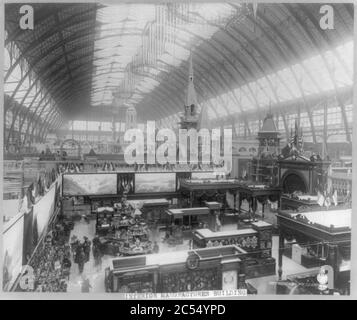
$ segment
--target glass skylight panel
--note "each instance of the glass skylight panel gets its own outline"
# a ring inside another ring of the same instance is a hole
[[[155,18],[155,6],[151,5],[137,4],[127,4],[123,5],[111,6],[100,9],[97,15],[97,19],[101,26],[95,41],[95,49],[103,49],[95,52],[95,65],[100,66],[105,68],[94,71],[92,88],[108,87],[108,85],[119,87],[121,82],[125,76],[124,70],[132,60],[133,56],[137,54],[138,50],[142,43],[142,39],[141,35],[147,23],[151,21]],[[109,93],[105,93],[100,101],[100,95],[96,94],[92,94],[92,104],[108,104],[109,99]],[[98,75],[102,81],[96,81]],[[111,73],[115,76],[109,79]],[[105,70],[108,74],[105,76]],[[115,70],[113,67],[115,64]],[[110,97],[112,99],[111,92]]]
[[[4,55],[4,70],[6,75],[7,70],[9,69],[11,65],[9,52],[5,46]]]
[[[323,88],[325,92],[327,88],[328,89],[333,89],[333,84],[330,78],[330,75],[324,64],[323,58],[319,55],[314,57],[307,60],[305,64],[306,66],[310,71],[310,73],[315,80],[315,82],[319,83],[321,88]]]
[[[352,61],[349,61],[350,57],[349,56],[350,53],[347,45],[342,47],[346,47],[346,53],[339,51],[339,47],[335,50],[338,54],[338,58],[333,52],[329,51],[325,54],[325,57],[333,75],[336,83],[337,87],[342,87],[348,85],[352,85],[352,68],[348,69],[346,62],[352,65]]]
[[[279,101],[281,102],[293,99],[294,95],[291,93],[290,88],[287,84],[286,74],[290,71],[286,69],[283,70],[273,74],[267,75],[267,77],[265,77],[269,79],[269,87],[268,85],[267,90],[269,93],[269,98],[272,103],[276,101],[277,100],[276,95],[277,95]]]
[[[217,113],[218,114],[223,117],[227,116],[228,114],[225,107],[222,104],[221,100],[214,98],[210,100],[213,106]]]
[[[213,20],[218,19],[221,17],[225,17],[225,16],[233,14],[234,10],[231,5],[223,3],[196,3],[191,5],[193,6],[190,8],[190,12],[194,12],[199,13],[200,16],[206,20]]]
[[[27,96],[23,103],[24,106],[28,107],[33,100],[35,96],[36,92],[35,90],[31,90],[31,91]]]
[[[208,117],[210,119],[216,118],[216,114],[215,113],[212,109],[211,107],[207,106],[206,105]]]
[[[291,67],[295,73],[300,82],[300,85],[305,95],[314,94],[319,92],[319,89],[311,77],[303,66],[304,62],[300,63],[302,64],[296,64]]]
[[[352,66],[353,64],[353,53],[354,55],[353,48],[353,41],[350,41],[346,43],[337,47],[336,50],[336,51],[347,66]],[[352,78],[352,67],[351,69],[350,75]]]
[[[227,93],[226,96],[225,100],[226,104],[226,108],[230,114],[237,112],[239,109],[238,110],[238,106],[235,101],[234,99],[233,101],[232,93]]]
[[[290,99],[292,99],[297,98],[301,96],[301,90],[299,89],[299,85],[296,78],[292,72],[290,68],[286,68],[279,72],[283,83],[279,83],[277,87],[280,87],[281,90],[288,90],[290,94]],[[284,89],[281,88],[283,87]]]
[[[135,4],[126,4],[106,7],[98,10],[97,17],[100,27],[96,35],[95,48],[96,52],[94,62],[96,66],[106,67],[106,69],[96,70],[94,72],[92,88],[107,87],[108,83],[105,76],[101,78],[105,82],[100,82],[96,81],[96,76],[105,71],[109,73],[114,73],[113,69],[110,68],[112,61],[119,62],[123,69],[131,64],[134,58],[142,53],[143,39],[144,34],[151,25],[157,26],[157,13],[170,11],[169,5]],[[162,61],[168,65],[176,67],[188,59],[190,52],[186,49],[199,43],[199,38],[203,38],[208,39],[218,30],[217,26],[210,25],[207,21],[217,24],[223,25],[228,17],[232,16],[237,11],[228,4],[187,4],[187,12],[186,21],[176,18],[178,27],[172,30],[173,26],[169,24],[165,25],[166,38],[170,33],[174,33],[173,41],[169,41],[165,42],[164,52],[157,57],[157,62]],[[105,104],[100,99],[96,93],[93,93],[92,98],[92,104]],[[160,71],[166,71],[167,67],[158,66],[156,71],[152,70],[149,72],[160,77]],[[158,39],[156,39],[149,45],[158,46]],[[150,86],[144,84],[144,90],[148,90]],[[124,72],[121,80],[125,79],[126,75]],[[116,85],[120,87],[121,83],[120,80]],[[110,50],[97,50],[109,48]],[[95,59],[101,57],[101,61]],[[160,6],[162,10],[157,10]],[[153,85],[151,89],[156,88]]]
[[[42,98],[42,94],[39,94],[34,101],[31,101],[30,105],[27,107],[32,108],[29,110],[35,110],[40,102],[41,102]],[[43,101],[42,102],[43,104]]]
[[[25,81],[29,79],[27,79],[23,81],[20,86],[16,92],[16,93],[14,97],[15,100],[20,103],[25,95],[29,88],[28,81]]]

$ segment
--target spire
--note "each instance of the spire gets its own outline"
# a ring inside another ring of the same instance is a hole
[[[273,115],[270,111],[266,116],[263,121],[263,124],[259,132],[263,132],[278,133],[275,122],[273,118]]]
[[[189,64],[189,81],[192,82],[193,82],[193,68],[192,57],[192,53],[190,53]]]
[[[190,106],[195,105],[193,106],[197,107],[197,98],[195,90],[193,81],[194,77],[193,75],[193,71],[192,54],[190,54],[189,63],[189,70],[188,85],[186,101],[186,106]]]

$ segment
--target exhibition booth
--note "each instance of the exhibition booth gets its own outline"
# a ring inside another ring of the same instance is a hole
[[[244,259],[246,252],[242,249],[236,246],[224,246],[226,247],[200,249],[163,253],[152,255],[146,255],[141,257],[121,258],[113,259],[110,266],[106,271],[106,292],[126,292],[149,293],[158,292],[167,293],[206,290],[215,290],[248,289],[248,294],[256,293],[255,289],[245,281],[244,268]]]
[[[34,253],[46,235],[48,226],[58,212],[59,208],[59,197],[61,185],[60,179],[56,179],[43,196],[38,198],[35,203],[26,203],[21,207],[19,212],[9,221],[4,225],[3,234],[3,289],[10,292],[16,285],[19,276],[23,271],[23,266],[30,264]]]
[[[283,273],[283,255],[290,247],[290,254],[292,259],[309,268],[319,267],[326,265],[332,266],[333,280],[334,288],[341,289],[345,294],[349,289],[349,284],[351,265],[351,217],[352,209],[336,208],[325,211],[308,208],[299,212],[288,210],[280,210],[277,216],[279,231],[279,250],[278,269],[279,278],[282,279]]]

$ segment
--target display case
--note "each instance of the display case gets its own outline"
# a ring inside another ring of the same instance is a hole
[[[335,210],[331,209],[327,211],[315,211],[295,212],[291,210],[279,210],[277,218],[280,231],[279,238],[279,278],[282,279],[283,267],[283,261],[282,256],[284,252],[285,244],[285,239],[294,239],[308,249],[311,255],[312,251],[312,247],[317,245],[321,248],[317,254],[315,251],[315,257],[320,260],[320,264],[327,264],[333,267],[334,273],[334,284],[336,288],[346,291],[349,285],[350,262],[351,242],[351,209],[339,209]],[[304,262],[312,266],[311,261],[306,261],[307,254]]]
[[[183,236],[187,237],[191,237],[191,232],[197,228],[201,228],[208,223],[209,208],[205,207],[200,207],[198,208],[191,208],[169,209],[166,211],[167,217],[167,229],[171,231],[175,230],[179,228],[182,232]]]
[[[193,241],[194,247],[198,247],[202,248],[207,247],[216,247],[218,248],[222,246],[233,245],[240,247],[247,253],[240,256],[245,272],[247,279],[271,275],[275,274],[276,270],[276,262],[272,255],[271,249],[272,247],[272,225],[263,221],[258,221],[251,224],[251,228],[237,230],[233,230],[217,232],[213,232],[208,229],[200,229],[193,232]]]
[[[138,257],[126,257],[113,259],[110,265],[110,268],[106,270],[106,282],[107,291],[114,292],[176,292],[206,290],[221,290],[227,287],[227,283],[229,279],[236,279],[242,270],[240,256],[245,254],[245,251],[235,246],[227,246],[218,248],[209,248],[186,251],[169,252],[165,253],[147,255]],[[234,289],[237,289],[237,281],[231,283]],[[225,273],[226,277],[221,276]]]

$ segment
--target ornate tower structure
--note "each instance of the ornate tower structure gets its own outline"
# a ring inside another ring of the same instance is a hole
[[[197,129],[198,125],[199,116],[197,108],[198,108],[197,97],[193,82],[194,78],[193,73],[192,54],[189,60],[189,71],[188,84],[185,103],[184,110],[183,114],[181,115],[180,126],[182,129],[186,129],[188,130],[192,128]]]
[[[254,181],[258,182],[267,183],[275,186],[278,182],[278,172],[277,163],[278,157],[280,153],[280,134],[276,127],[272,114],[268,113],[263,121],[263,125],[258,133],[257,139],[259,140],[258,155],[252,159],[252,169],[251,174]]]
[[[258,154],[258,158],[268,158],[266,157],[276,158],[280,153],[280,140],[279,136],[280,134],[276,127],[272,114],[268,113],[265,118],[261,129],[258,133],[258,137],[257,138],[259,141]]]

